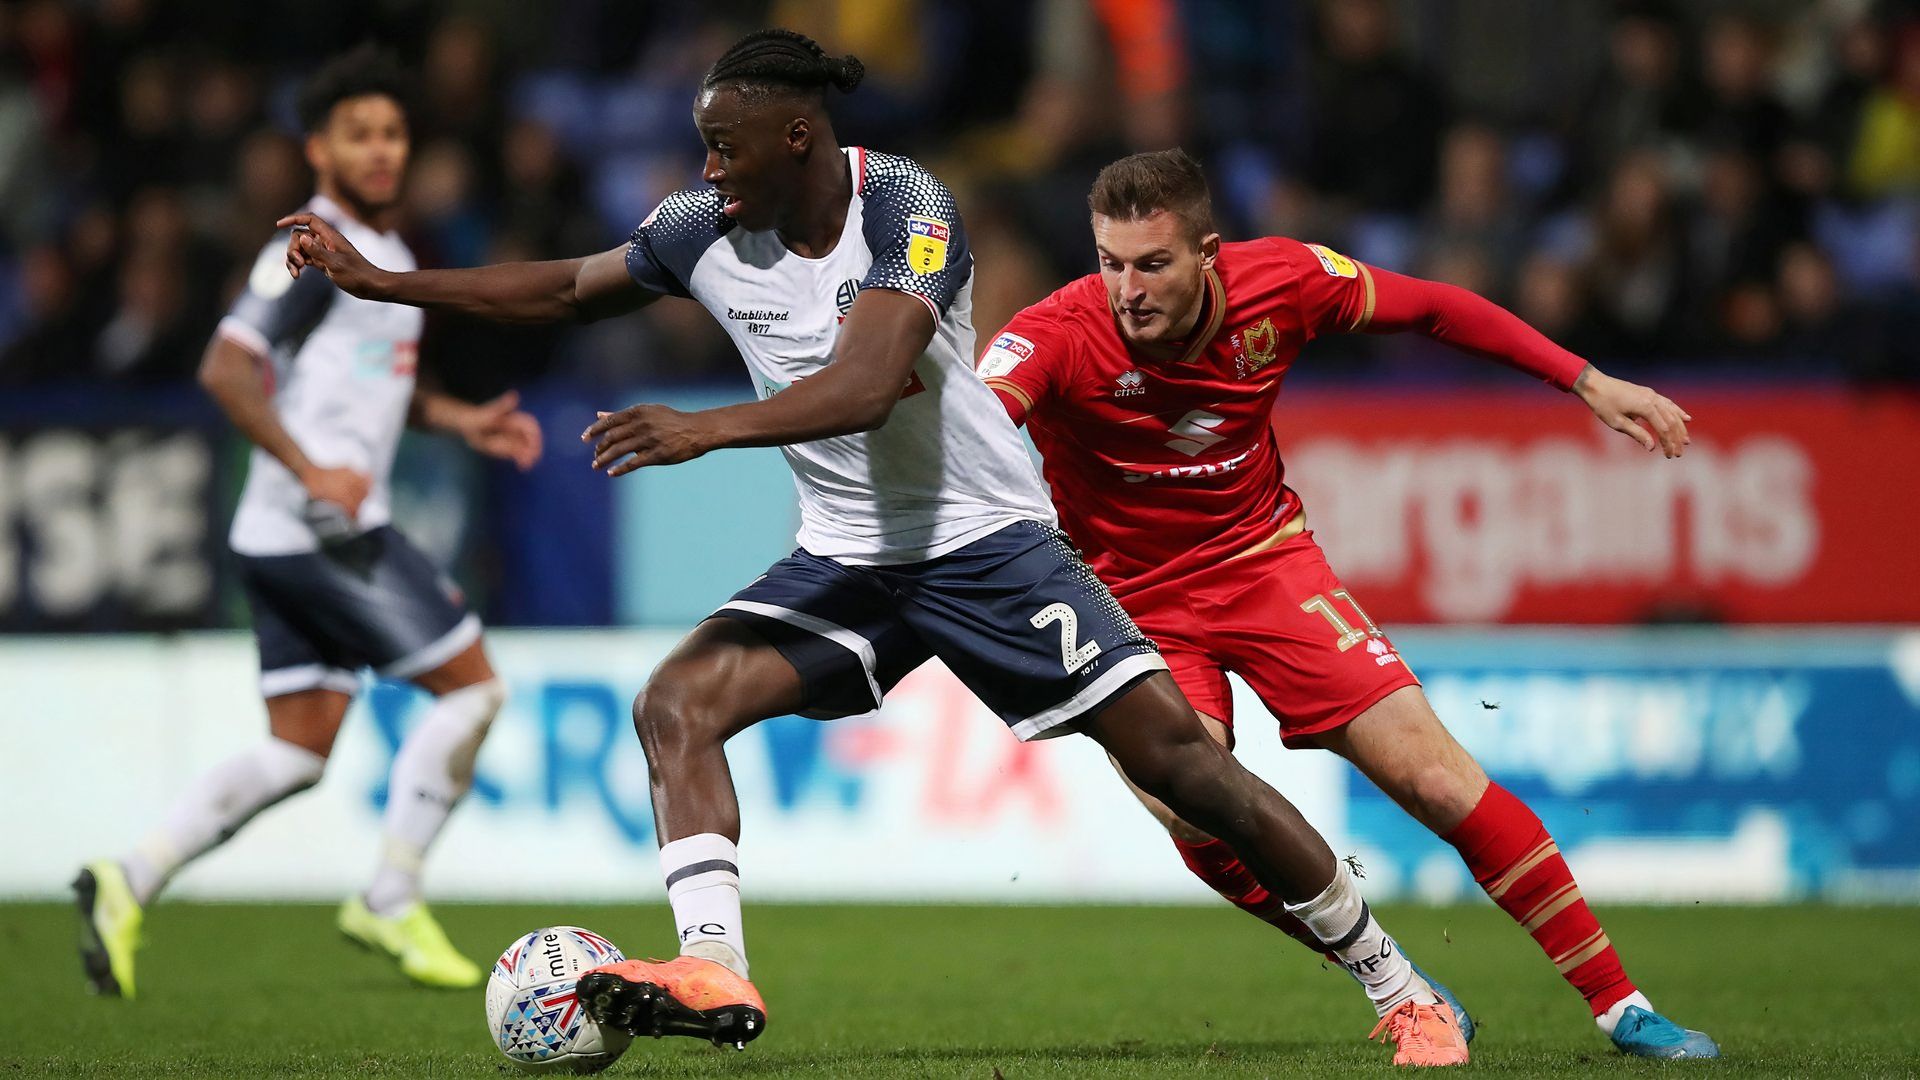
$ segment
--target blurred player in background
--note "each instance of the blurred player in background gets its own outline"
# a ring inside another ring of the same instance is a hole
[[[824,103],[828,87],[851,92],[864,68],[790,31],[749,34],[710,68],[694,108],[712,188],[671,194],[622,246],[578,260],[405,273],[376,269],[338,232],[306,214],[286,221],[313,227],[289,246],[291,268],[314,264],[350,293],[504,320],[541,321],[633,310],[666,295],[695,298],[725,327],[756,379],[759,401],[691,414],[647,404],[600,416],[585,437],[596,439],[594,465],[615,476],[733,446],[781,446],[798,479],[802,545],[700,625],[658,666],[634,710],[649,763],[662,865],[683,954],[669,964],[635,960],[588,973],[579,983],[590,1014],[639,1034],[686,1034],[741,1046],[765,1029],[764,1003],[748,979],[739,887],[739,807],[722,748],[728,738],[769,717],[798,713],[824,719],[872,711],[898,680],[936,654],[1024,740],[1081,731],[1095,738],[1141,788],[1233,837],[1248,866],[1365,984],[1404,1063],[1458,1064],[1468,1055],[1455,1015],[1374,921],[1344,867],[1292,806],[1238,765],[1201,727],[1154,649],[1063,538],[1023,444],[992,394],[972,374],[972,255],[951,193],[914,161],[838,144]]]
[[[1286,746],[1328,748],[1348,759],[1419,821],[1455,847],[1490,898],[1529,932],[1623,1052],[1654,1057],[1717,1057],[1714,1041],[1665,1019],[1633,984],[1537,815],[1489,777],[1442,725],[1401,656],[1326,564],[1295,491],[1287,486],[1271,419],[1282,379],[1304,347],[1322,333],[1413,331],[1519,369],[1579,396],[1603,423],[1672,458],[1684,452],[1689,415],[1653,390],[1609,377],[1492,303],[1461,289],[1368,267],[1324,247],[1277,237],[1224,245],[1213,227],[1209,194],[1199,164],[1179,149],[1124,158],[1102,170],[1089,199],[1100,270],[1019,313],[982,353],[977,369],[1017,423],[1027,423],[1069,535],[1164,654],[1178,683],[1217,740],[1232,745],[1229,670],[1243,676],[1279,721]],[[1233,849],[1137,790],[1195,874],[1228,900],[1314,946],[1318,943],[1248,871]]]
[[[318,782],[364,667],[412,682],[436,696],[431,708],[404,740],[393,763],[380,862],[369,889],[344,901],[338,925],[350,938],[394,957],[408,977],[431,986],[472,987],[483,971],[454,950],[419,896],[422,861],[453,807],[470,787],[476,753],[507,693],[481,646],[481,625],[429,559],[390,526],[388,475],[406,424],[461,436],[474,449],[530,468],[542,452],[539,428],[511,394],[481,406],[461,402],[415,383],[421,312],[347,296],[318,274],[293,281],[283,269],[286,232],[269,243],[206,352],[199,379],[255,447],[229,536],[256,633],[271,738],[208,772],[169,809],[159,826],[122,857],[88,863],[74,883],[83,920],[82,960],[96,992],[134,997],[134,959],[145,909],[179,868],[230,838],[257,813]],[[304,90],[299,106],[317,191],[307,209],[394,265],[412,267],[413,257],[391,225],[410,150],[401,76],[393,61],[365,47],[327,63]]]

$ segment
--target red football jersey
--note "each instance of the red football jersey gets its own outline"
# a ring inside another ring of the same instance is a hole
[[[1188,347],[1178,360],[1153,360],[1133,352],[1119,335],[1100,274],[1081,278],[1018,314],[984,351],[976,368],[987,383],[1025,406],[1027,427],[1045,460],[1043,470],[1065,528],[1115,594],[1124,594],[1272,545],[1300,530],[1300,499],[1286,484],[1271,419],[1283,377],[1307,342],[1322,333],[1362,330],[1373,314],[1374,286],[1370,269],[1325,247],[1276,237],[1225,244],[1207,278],[1205,307]]]

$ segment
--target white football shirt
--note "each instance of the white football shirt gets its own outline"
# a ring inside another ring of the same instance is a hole
[[[762,399],[820,371],[832,360],[841,323],[861,288],[888,288],[920,297],[938,324],[886,424],[873,431],[782,447],[795,476],[801,512],[798,542],[807,552],[851,564],[898,564],[935,558],[1020,519],[1055,523],[1054,511],[1020,437],[995,394],[972,372],[975,333],[971,320],[972,258],[954,198],[939,180],[912,160],[855,148],[844,150],[854,186],[841,238],[829,254],[813,260],[788,251],[775,232],[747,232],[723,214],[724,199],[714,190],[686,190],[668,197],[632,235],[625,258],[632,278],[651,291],[696,299],[722,324],[746,362]]]
[[[423,314],[416,308],[359,299],[342,292],[317,268],[309,268],[295,281],[283,266],[289,233],[281,231],[262,249],[241,295],[216,332],[269,361],[272,402],[282,424],[304,453],[318,465],[353,468],[369,475],[373,483],[352,527],[362,531],[390,522],[389,474],[412,400]],[[277,555],[318,550],[320,539],[308,519],[308,496],[299,481],[276,458],[255,446],[229,536],[232,550],[245,555]],[[318,195],[305,208],[329,222],[375,265],[398,271],[415,269],[415,258],[396,232],[378,232],[348,216],[338,204]]]

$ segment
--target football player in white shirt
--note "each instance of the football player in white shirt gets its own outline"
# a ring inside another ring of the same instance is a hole
[[[595,442],[594,467],[612,475],[689,460],[721,447],[780,446],[794,471],[803,515],[798,548],[698,626],[655,671],[633,710],[648,759],[663,869],[682,951],[674,962],[625,961],[584,975],[579,990],[590,1014],[640,1035],[685,1034],[741,1046],[765,1029],[765,1006],[750,982],[741,925],[738,858],[739,810],[722,747],[728,738],[768,717],[796,713],[824,719],[872,711],[901,676],[937,655],[1024,740],[1077,732],[1094,737],[1138,785],[1251,854],[1255,872],[1361,977],[1378,1002],[1440,1009],[1417,1039],[1455,1043],[1447,1052],[1466,1060],[1450,1014],[1370,916],[1345,870],[1297,811],[1207,736],[1158,655],[1058,530],[1043,487],[1006,412],[972,372],[971,255],[953,197],[936,178],[908,159],[839,146],[824,104],[828,87],[851,92],[863,68],[788,30],[767,30],[740,40],[710,68],[693,108],[711,189],[670,195],[623,246],[575,260],[408,272],[379,269],[312,214],[285,219],[313,230],[292,238],[288,268],[317,267],[351,294],[513,322],[589,318],[637,309],[665,295],[695,298],[725,326],[756,378],[760,401],[688,414],[651,403],[600,416],[583,437]]]
[[[476,753],[506,694],[482,647],[480,624],[431,561],[388,524],[388,471],[407,422],[460,436],[478,451],[530,467],[541,453],[539,427],[510,394],[484,405],[471,405],[415,384],[421,311],[350,297],[318,274],[294,281],[283,271],[284,232],[270,242],[203,359],[199,379],[255,448],[229,540],[253,617],[270,738],[216,767],[176,801],[153,831],[122,857],[88,863],[74,883],[83,920],[82,959],[95,992],[134,997],[134,960],[144,909],[182,866],[227,840],[258,812],[318,782],[364,666],[412,682],[435,695],[435,702],[402,742],[393,764],[379,865],[369,888],[342,904],[338,925],[349,937],[393,957],[412,980],[431,986],[475,987],[484,972],[453,948],[419,896],[422,861],[453,807],[471,785]],[[390,227],[410,148],[399,70],[383,54],[364,49],[338,57],[318,71],[302,94],[300,110],[318,191],[306,210],[396,265],[413,266],[411,253]]]

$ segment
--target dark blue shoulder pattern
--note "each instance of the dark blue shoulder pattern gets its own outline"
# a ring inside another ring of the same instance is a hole
[[[875,260],[861,288],[888,288],[924,296],[942,314],[971,278],[972,257],[955,198],[936,176],[910,158],[862,150],[865,164],[859,192],[863,198],[863,234]]]
[[[629,274],[639,284],[650,291],[689,298],[689,281],[701,255],[735,224],[723,214],[724,198],[714,189],[680,191],[668,196],[631,235],[624,258]]]
[[[339,292],[325,274],[310,267],[296,279],[290,278],[283,265],[292,230],[280,230],[263,246],[250,272],[247,285],[236,298],[228,313],[228,318],[252,331],[269,350],[297,349],[325,315]]]

